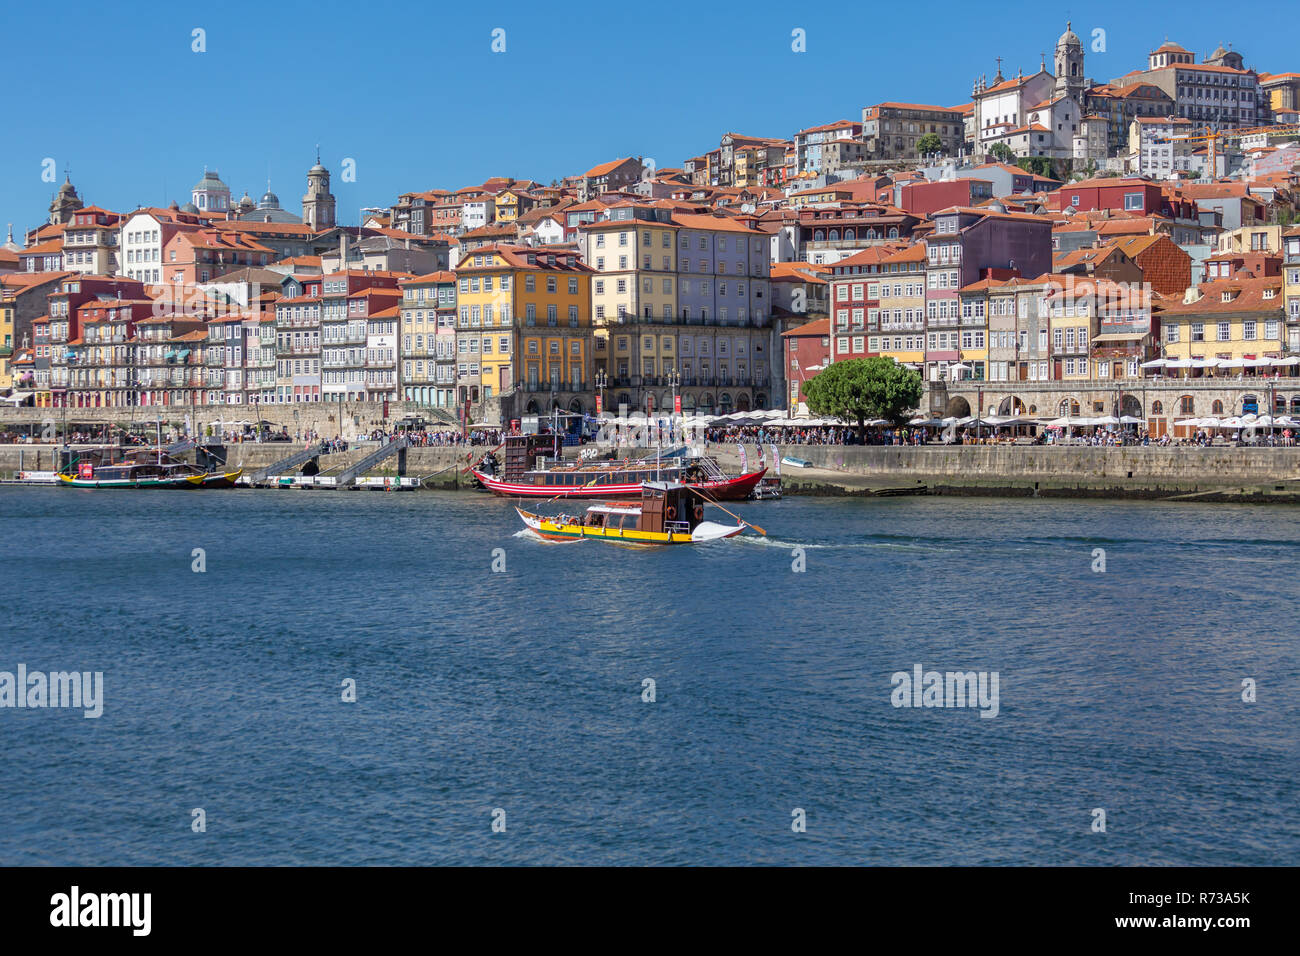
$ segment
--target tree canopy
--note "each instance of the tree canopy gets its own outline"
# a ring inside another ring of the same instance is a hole
[[[924,155],[938,153],[942,151],[943,146],[942,141],[938,134],[934,133],[927,133],[917,139],[916,148],[919,155]]]
[[[1014,153],[1006,143],[1000,142],[996,142],[989,150],[989,154],[999,161],[1006,163],[1012,163],[1016,160]]]
[[[843,420],[856,422],[859,434],[863,432],[865,420],[881,418],[900,423],[904,420],[906,413],[918,407],[923,392],[920,374],[885,355],[867,358],[834,362],[804,384],[804,395],[811,412],[818,415],[839,417]]]

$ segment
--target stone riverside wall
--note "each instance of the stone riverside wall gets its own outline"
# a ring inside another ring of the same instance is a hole
[[[886,446],[784,446],[780,453],[812,462],[812,469],[782,466],[783,488],[789,493],[827,494],[866,493],[890,487],[903,491],[923,485],[930,493],[1161,498],[1196,494],[1233,500],[1300,501],[1300,448],[1170,447],[935,446],[906,448]],[[739,468],[739,453],[734,446],[711,448],[728,469]],[[752,445],[747,448],[751,465],[756,454]]]
[[[413,477],[435,476],[428,484],[435,487],[456,487],[467,483],[460,473],[465,465],[467,448],[443,447],[407,448],[406,457],[406,475]],[[233,444],[225,446],[227,467],[242,467],[249,472],[269,465],[304,448],[302,443]],[[25,470],[49,470],[54,466],[56,445],[0,445],[0,477],[9,477],[20,468],[20,459]],[[378,444],[366,442],[349,451],[321,456],[318,461],[321,472],[336,473],[354,464],[378,448]],[[383,462],[372,474],[396,474],[399,456],[395,455]],[[476,458],[486,449],[475,445],[473,449]],[[192,461],[195,455],[192,451],[185,457]]]
[[[161,417],[165,436],[170,425],[183,423],[188,418],[198,432],[206,433],[207,426],[215,421],[258,420],[273,422],[278,430],[283,426],[292,435],[312,429],[324,438],[342,437],[349,440],[378,428],[391,429],[394,423],[407,414],[422,417],[439,429],[456,427],[444,421],[449,418],[454,419],[454,410],[428,408],[405,402],[390,402],[385,420],[383,402],[350,402],[252,406],[169,406],[122,408],[0,408],[0,432],[20,424],[25,435],[27,425],[53,423],[61,435],[64,421],[71,427],[110,423],[150,426]]]
[[[1300,448],[1275,448],[964,446],[906,448],[886,446],[782,446],[779,452],[813,462],[812,470],[783,465],[782,476],[789,492],[841,494],[873,489],[925,485],[932,491],[1002,494],[1045,493],[1109,496],[1160,497],[1230,490],[1280,501],[1300,495]],[[427,447],[407,449],[406,476],[432,476],[427,485],[439,488],[473,487],[463,473],[467,447]],[[251,471],[287,456],[303,446],[297,443],[226,445],[227,463]],[[50,469],[54,451],[50,445],[0,445],[0,477],[18,470],[20,448],[27,470]],[[359,460],[378,446],[367,442],[351,451],[320,457],[321,471],[337,472]],[[735,446],[710,445],[709,449],[729,471],[739,469],[739,455]],[[394,474],[398,463],[394,455],[373,474]],[[748,445],[749,463],[753,466],[755,449]],[[472,450],[476,458],[486,449],[477,445]]]
[[[1300,478],[1300,448],[1195,447],[999,446],[799,446],[778,446],[782,454],[810,461],[817,468],[885,478],[948,478],[980,480],[1007,478],[1023,479],[1116,478],[1126,480],[1216,482],[1222,484],[1251,483]],[[740,462],[735,445],[711,447],[709,452],[734,465]],[[782,466],[784,475],[796,475],[800,469]],[[751,444],[747,449],[752,464],[756,448]]]

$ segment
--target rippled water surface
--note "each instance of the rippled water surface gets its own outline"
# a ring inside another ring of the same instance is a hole
[[[93,721],[74,711],[0,709],[0,864],[720,863],[1132,864],[1300,863],[1296,773],[1300,724],[1297,552],[1300,511],[1283,507],[941,498],[791,500],[738,506],[768,534],[692,548],[631,550],[589,541],[551,546],[524,536],[510,503],[477,494],[277,491],[116,492],[0,487],[6,617],[0,632],[0,669],[103,671],[105,713]],[[999,672],[999,710],[893,708],[892,673],[924,669]],[[1091,833],[1092,809],[1106,809],[1107,833]],[[208,832],[191,832],[191,810],[202,807]],[[792,833],[792,809],[806,811],[807,833]],[[1241,701],[1244,678],[1257,681],[1258,701]],[[493,809],[505,810],[506,833],[491,833]],[[340,701],[346,678],[356,680],[357,703]],[[206,572],[191,571],[193,548],[205,549]],[[642,701],[643,679],[655,680],[656,701]],[[1093,572],[1095,548],[1105,549],[1106,572]]]

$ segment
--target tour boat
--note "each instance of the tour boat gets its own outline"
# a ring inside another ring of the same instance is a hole
[[[207,473],[193,470],[192,466],[172,463],[134,462],[97,466],[89,462],[81,462],[75,475],[59,473],[59,480],[65,486],[81,488],[118,489],[198,488],[203,486]]]
[[[741,533],[747,524],[729,525],[703,520],[704,499],[686,484],[659,481],[642,483],[639,501],[604,501],[591,505],[583,516],[560,515],[550,516],[536,514],[515,508],[527,527],[540,537],[554,541],[571,541],[591,538],[629,545],[666,545],[698,543],[732,537]]]
[[[738,475],[726,475],[711,456],[694,456],[683,453],[658,455],[640,459],[569,461],[557,456],[548,457],[538,453],[552,446],[553,437],[549,435],[506,436],[504,463],[498,463],[491,451],[470,471],[484,488],[498,495],[512,497],[571,498],[638,497],[645,481],[677,481],[704,493],[711,500],[744,500],[750,497],[766,472],[764,468]]]
[[[83,453],[69,465],[67,472],[60,472],[57,477],[60,484],[70,487],[108,489],[210,488],[234,487],[243,470],[209,472],[191,464],[176,459],[159,449],[133,449],[116,458],[113,451],[92,451]]]

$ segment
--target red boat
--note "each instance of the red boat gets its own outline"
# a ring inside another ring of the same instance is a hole
[[[766,468],[734,476],[723,474],[715,459],[708,456],[678,456],[615,461],[571,461],[539,455],[540,451],[553,449],[551,435],[522,435],[506,437],[504,467],[498,467],[491,452],[471,471],[483,487],[497,495],[510,497],[583,498],[641,497],[643,483],[649,481],[668,481],[679,482],[716,500],[746,500],[766,474]]]

